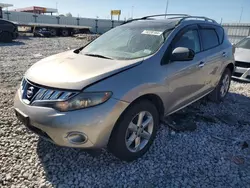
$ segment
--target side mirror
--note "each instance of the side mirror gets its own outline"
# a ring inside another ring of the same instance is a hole
[[[172,53],[171,60],[172,61],[188,61],[193,60],[194,56],[195,56],[195,52],[193,50],[183,47],[178,47],[174,49]]]

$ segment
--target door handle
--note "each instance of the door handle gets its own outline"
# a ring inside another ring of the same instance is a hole
[[[226,57],[226,52],[223,52],[222,55],[224,57]]]
[[[198,66],[201,68],[204,67],[205,63],[206,62],[201,61]]]

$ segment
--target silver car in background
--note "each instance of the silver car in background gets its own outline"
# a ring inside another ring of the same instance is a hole
[[[234,79],[250,82],[250,36],[245,38],[235,45],[235,65],[236,67],[235,72],[233,76]]]
[[[143,155],[148,150],[154,139],[161,120],[165,116],[169,115],[208,95],[210,99],[216,102],[222,102],[230,87],[231,76],[234,71],[234,62],[233,49],[222,27],[213,20],[205,17],[196,17],[185,15],[167,15],[169,19],[152,19],[160,15],[156,15],[130,21],[109,31],[85,46],[78,49],[65,52],[48,57],[31,66],[25,74],[20,87],[16,94],[14,105],[16,115],[28,128],[42,137],[58,145],[63,146],[81,148],[100,148],[107,147],[114,155],[123,160],[132,161]]]

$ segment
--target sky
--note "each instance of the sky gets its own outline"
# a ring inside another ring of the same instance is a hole
[[[34,0],[4,0],[6,1],[1,3],[13,4],[15,6],[8,9],[11,10],[17,8],[22,8],[32,6],[39,6],[51,8],[55,8],[57,7],[60,14],[65,14],[69,12],[74,16],[97,18],[95,17],[110,19],[110,10],[122,10],[121,19],[133,17],[133,18],[140,17],[147,15],[158,14],[165,13],[166,8],[167,0],[128,0],[124,1],[112,0]],[[250,0],[169,0],[168,13],[177,13],[188,14],[198,16],[206,16],[215,19],[216,21],[225,23],[238,22],[241,20],[241,23],[245,23],[250,22]]]

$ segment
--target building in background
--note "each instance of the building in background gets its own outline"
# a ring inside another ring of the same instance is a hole
[[[12,6],[14,5],[10,4],[0,3],[0,18],[3,18],[3,13],[2,9],[5,8],[7,8]]]
[[[49,8],[34,6],[30,7],[29,7],[17,9],[12,10],[12,11],[21,12],[25,12],[37,14],[45,14],[47,13],[53,15],[53,13],[58,13],[58,10],[53,8]]]

